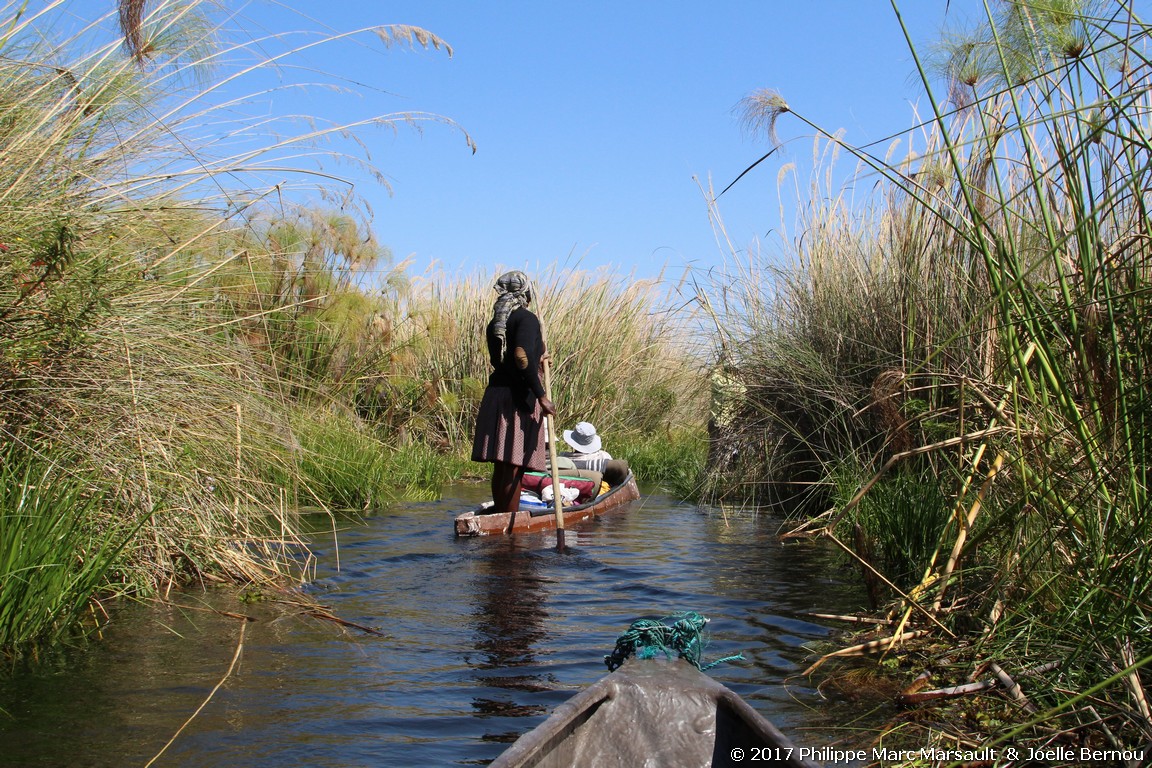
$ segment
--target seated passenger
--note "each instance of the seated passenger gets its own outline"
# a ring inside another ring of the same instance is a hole
[[[569,477],[577,477],[592,480],[598,488],[603,480],[603,474],[598,471],[583,469],[578,468],[570,457],[563,455],[557,455],[556,463],[560,474]],[[546,472],[551,472],[551,464],[550,460],[546,459]]]
[[[586,422],[579,422],[573,430],[564,430],[563,439],[573,450],[564,452],[561,456],[571,459],[577,469],[594,471],[602,473],[603,481],[614,487],[624,482],[630,472],[627,461],[614,459],[607,451],[603,450],[601,438],[593,424]],[[558,456],[558,467],[560,461]]]
[[[606,451],[602,449],[602,441],[595,428],[590,422],[578,422],[574,430],[563,430],[563,439],[573,450],[564,452],[559,455],[570,459],[577,469],[587,469],[603,472],[607,461],[611,460],[612,456]]]

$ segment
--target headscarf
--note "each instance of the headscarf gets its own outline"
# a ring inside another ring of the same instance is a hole
[[[507,344],[507,324],[510,314],[517,309],[528,306],[532,297],[530,284],[527,275],[520,271],[514,270],[501,275],[494,286],[498,296],[494,304],[492,323],[493,330],[500,343],[500,359],[504,360]]]

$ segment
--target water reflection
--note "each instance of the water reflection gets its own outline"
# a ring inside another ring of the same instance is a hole
[[[482,669],[524,666],[535,660],[533,647],[544,638],[543,624],[547,617],[543,579],[531,551],[519,546],[515,538],[509,537],[491,541],[492,546],[483,555],[477,587],[480,596],[475,617],[476,647],[483,651],[484,661],[477,666]]]
[[[341,618],[384,629],[389,638],[366,636],[260,604],[241,606],[205,595],[202,606],[251,613],[240,666],[164,756],[163,765],[184,768],[242,764],[249,768],[486,764],[571,695],[607,672],[602,660],[618,636],[635,618],[695,609],[713,620],[709,659],[743,652],[747,660],[710,670],[803,745],[822,701],[806,679],[783,684],[808,665],[804,644],[827,636],[828,629],[810,621],[808,611],[849,612],[863,600],[852,573],[837,573],[820,542],[780,546],[773,520],[715,516],[651,493],[625,511],[571,529],[567,554],[555,553],[553,534],[459,540],[452,536],[451,517],[486,488],[463,486],[439,502],[397,505],[340,534],[339,568],[329,539],[317,539],[318,569],[311,591]],[[218,683],[237,644],[238,621],[210,611],[135,606],[118,617],[101,644],[61,666],[0,679],[0,768],[143,765],[165,743]]]
[[[478,595],[474,613],[474,644],[480,653],[469,662],[478,673],[475,680],[489,694],[496,692],[537,692],[551,689],[536,663],[536,646],[546,639],[546,588],[539,561],[522,542],[510,537],[491,540],[481,556],[475,588]],[[538,704],[526,704],[511,694],[504,696],[480,695],[473,697],[471,704],[478,717],[530,717],[545,714],[545,708]],[[484,734],[485,740],[504,742],[515,740],[517,733],[510,731]]]

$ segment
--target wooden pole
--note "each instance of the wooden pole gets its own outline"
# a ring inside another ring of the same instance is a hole
[[[557,458],[556,443],[560,433],[557,428],[557,419],[553,417],[545,417],[545,427],[548,438],[548,448],[552,479],[557,536],[557,552],[563,552],[565,548],[565,533],[563,513],[563,501],[559,477],[559,471]],[[546,355],[543,361],[544,384],[545,393],[548,400],[552,401],[550,375],[550,364]]]

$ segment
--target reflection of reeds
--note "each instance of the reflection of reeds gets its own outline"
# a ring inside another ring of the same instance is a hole
[[[738,329],[736,365],[748,386],[741,427],[726,439],[769,448],[756,467],[771,481],[796,480],[779,467],[812,466],[828,479],[818,512],[831,503],[838,526],[859,524],[879,563],[905,592],[903,621],[916,623],[929,611],[951,628],[979,634],[982,657],[1063,660],[1061,687],[1046,687],[1043,697],[1062,731],[1089,727],[1072,705],[1080,694],[1106,703],[1102,733],[1127,745],[1143,746],[1152,730],[1145,703],[1146,674],[1139,668],[1152,658],[1147,621],[1152,565],[1145,543],[1152,535],[1147,476],[1150,456],[1147,318],[1150,314],[1148,195],[1152,165],[1150,29],[1126,3],[1007,3],[941,60],[957,112],[931,99],[932,132],[924,150],[892,165],[824,133],[824,140],[854,156],[881,185],[880,206],[861,209],[822,189],[805,213],[792,264],[776,271],[769,291],[746,281],[722,286],[732,308],[725,325]],[[889,369],[903,373],[897,398],[879,380]],[[912,450],[889,452],[894,433],[911,439]]]

